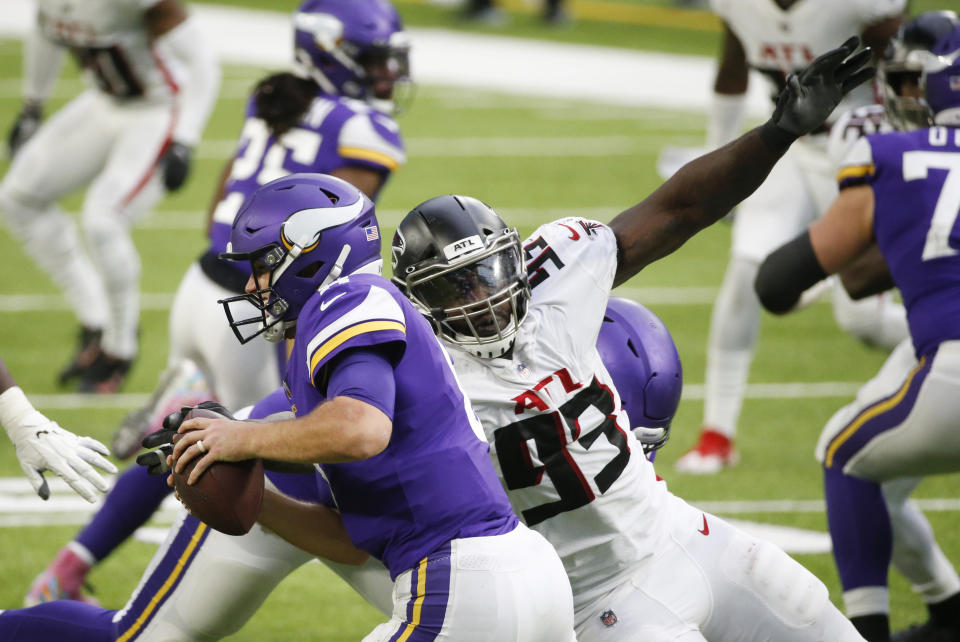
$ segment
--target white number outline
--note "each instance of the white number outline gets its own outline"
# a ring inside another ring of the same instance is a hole
[[[283,166],[289,150],[291,160],[302,165],[309,165],[314,163],[322,142],[322,135],[318,132],[300,128],[292,128],[267,148],[270,132],[265,121],[258,118],[251,118],[246,121],[240,137],[241,141],[247,141],[247,145],[242,154],[235,158],[229,180],[246,180],[258,170],[256,181],[259,186],[291,173]],[[230,192],[218,203],[213,216],[214,222],[232,225],[238,210],[244,199],[244,195],[238,192]]]

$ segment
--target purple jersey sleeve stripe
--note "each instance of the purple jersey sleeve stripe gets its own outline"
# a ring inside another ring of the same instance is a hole
[[[912,409],[918,393],[933,362],[932,356],[924,355],[908,375],[900,388],[892,395],[864,409],[831,441],[827,449],[824,465],[827,469],[835,466],[835,458],[841,468],[852,455],[860,452],[865,443],[881,432],[894,428],[901,424]],[[850,445],[853,448],[843,448]],[[844,451],[849,454],[843,456]]]
[[[404,324],[394,320],[369,320],[350,326],[342,330],[317,347],[309,357],[310,372],[315,375],[317,367],[339,347],[349,340],[362,334],[385,331],[396,331],[405,334],[406,330]]]
[[[345,159],[353,159],[366,161],[381,166],[389,171],[394,171],[400,166],[397,160],[386,154],[363,148],[343,146],[338,148],[339,155]]]
[[[875,167],[872,163],[865,165],[853,165],[844,167],[839,170],[836,176],[836,181],[841,189],[866,184],[872,179],[875,173]]]

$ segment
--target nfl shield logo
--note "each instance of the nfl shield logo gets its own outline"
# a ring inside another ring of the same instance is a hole
[[[605,610],[600,616],[601,622],[607,627],[612,627],[618,622],[618,618],[612,610]]]
[[[365,235],[366,241],[374,241],[379,239],[379,229],[375,226],[372,226],[364,228]]]

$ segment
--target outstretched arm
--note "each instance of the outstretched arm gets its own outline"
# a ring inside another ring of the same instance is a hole
[[[610,224],[618,240],[619,259],[615,285],[620,285],[650,263],[674,251],[695,233],[725,216],[730,209],[754,191],[794,140],[818,127],[829,115],[846,93],[872,76],[873,68],[862,68],[871,55],[868,48],[854,54],[859,44],[859,38],[852,38],[840,47],[820,56],[798,76],[791,76],[779,98],[776,110],[770,120],[730,143],[687,164],[645,200],[618,215]]]
[[[15,448],[22,470],[39,496],[46,501],[51,493],[42,472],[49,470],[61,477],[79,494],[92,504],[98,499],[98,491],[107,492],[108,484],[93,467],[112,473],[117,473],[117,468],[104,457],[109,455],[108,449],[98,441],[89,437],[80,437],[63,429],[36,410],[16,383],[2,359],[0,359],[0,424],[6,431]]]

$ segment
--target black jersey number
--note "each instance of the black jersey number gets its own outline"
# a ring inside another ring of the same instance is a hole
[[[121,49],[115,45],[108,47],[71,47],[72,52],[80,66],[91,72],[99,88],[106,93],[121,98],[141,97],[144,93],[144,88],[137,78],[127,58]]]
[[[602,434],[619,451],[593,479],[601,493],[605,492],[622,473],[630,457],[626,435],[616,424],[614,416],[614,401],[611,393],[594,378],[590,386],[580,391],[556,411],[533,416],[497,429],[494,434],[494,442],[504,481],[510,490],[539,485],[545,472],[559,494],[559,499],[524,510],[522,515],[527,525],[531,526],[563,512],[573,510],[592,501],[596,495],[568,449],[567,434],[573,435],[575,441],[588,450]],[[607,417],[597,427],[580,435],[579,418],[590,408],[594,408]],[[530,440],[534,442],[541,464],[534,464],[527,445]]]

